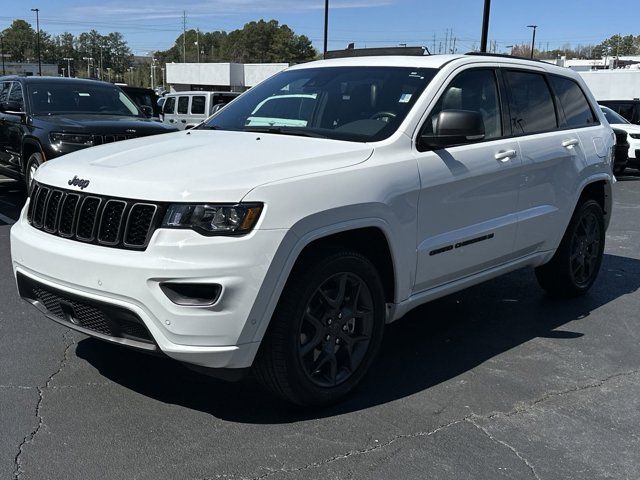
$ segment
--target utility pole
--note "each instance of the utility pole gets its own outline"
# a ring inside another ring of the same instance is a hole
[[[70,64],[73,59],[73,58],[68,57],[64,57],[63,60],[67,61],[67,69],[68,77],[71,77],[71,66]]]
[[[329,0],[325,0],[324,24],[324,40],[323,53],[325,56],[328,50],[328,31],[329,9]]]
[[[488,32],[490,15],[490,8],[491,0],[485,0],[484,3],[483,18],[481,39],[480,52],[486,53],[487,49]]]
[[[433,50],[432,50],[435,55],[436,49],[436,34],[434,31],[433,38]]]
[[[100,70],[99,77],[101,81],[103,78],[103,48],[101,44],[100,49]]]
[[[199,27],[196,31],[197,37],[197,39],[195,43],[197,50],[197,63],[200,63],[200,54],[199,35]]]
[[[186,11],[183,11],[183,63],[186,63]]]
[[[451,53],[454,54],[456,53],[456,49],[457,37],[454,37],[453,41],[453,45]]]
[[[40,37],[39,16],[39,8],[33,8],[30,10],[36,12],[37,30],[37,48],[38,60],[39,72],[39,76],[42,76],[41,54],[40,43]]]
[[[446,55],[448,52],[448,29],[449,28],[445,29],[445,34],[444,51]]]
[[[536,25],[528,25],[527,28],[532,28],[533,30],[532,38],[531,51],[530,58],[533,59],[534,57],[535,42],[536,32],[538,26]]]

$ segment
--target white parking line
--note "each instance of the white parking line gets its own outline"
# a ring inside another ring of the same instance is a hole
[[[2,214],[0,214],[0,221],[1,221],[9,225],[13,225],[15,222],[16,221]]]

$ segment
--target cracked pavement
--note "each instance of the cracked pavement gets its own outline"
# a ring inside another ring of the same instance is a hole
[[[307,411],[287,406],[260,389],[252,380],[233,385],[201,376],[169,360],[111,346],[70,331],[50,321],[17,297],[10,266],[7,219],[15,218],[24,195],[12,181],[0,181],[0,457],[0,479],[85,479],[89,478],[184,479],[475,479],[637,479],[640,471],[640,293],[640,175],[628,175],[615,185],[616,202],[601,274],[589,296],[564,302],[544,296],[530,270],[522,270],[421,307],[388,328],[380,358],[360,389],[343,404],[325,410]]]

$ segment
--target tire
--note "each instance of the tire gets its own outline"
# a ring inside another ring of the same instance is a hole
[[[36,152],[31,154],[28,159],[26,165],[24,173],[24,178],[27,191],[31,192],[31,187],[33,176],[35,172],[43,162],[42,154]]]
[[[578,205],[556,253],[548,263],[535,269],[538,282],[543,289],[553,296],[560,297],[573,297],[585,294],[591,287],[595,281],[602,262],[605,240],[605,227],[603,210],[595,200],[586,200]]]
[[[619,167],[614,167],[613,171],[614,175],[619,176],[623,175],[626,169],[626,166],[617,166]]]
[[[377,270],[369,260],[357,252],[348,250],[329,250],[302,261],[290,275],[259,351],[253,368],[255,376],[264,387],[286,400],[300,406],[325,406],[336,402],[352,391],[365,375],[380,348],[385,322],[385,303],[383,286]]]

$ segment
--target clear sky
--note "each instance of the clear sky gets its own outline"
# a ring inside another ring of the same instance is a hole
[[[40,8],[41,28],[53,34],[69,31],[76,33],[94,28],[102,33],[121,31],[135,54],[168,48],[182,29],[182,10],[187,11],[187,28],[199,28],[203,30],[233,30],[252,20],[273,18],[310,37],[318,50],[322,48],[324,0],[25,0],[19,1],[1,0],[0,29],[6,28],[14,18],[23,18],[35,24],[35,15],[29,8]],[[359,48],[403,44],[433,46],[435,37],[436,52],[453,31],[458,53],[470,50],[479,43],[483,0],[330,0],[329,49],[344,48],[351,41]],[[640,0],[618,0],[610,2],[598,0],[492,0],[490,39],[497,42],[497,52],[506,52],[505,45],[530,42],[529,24],[539,24],[536,44],[544,49],[559,47],[565,44],[595,44],[616,33],[640,35]]]

